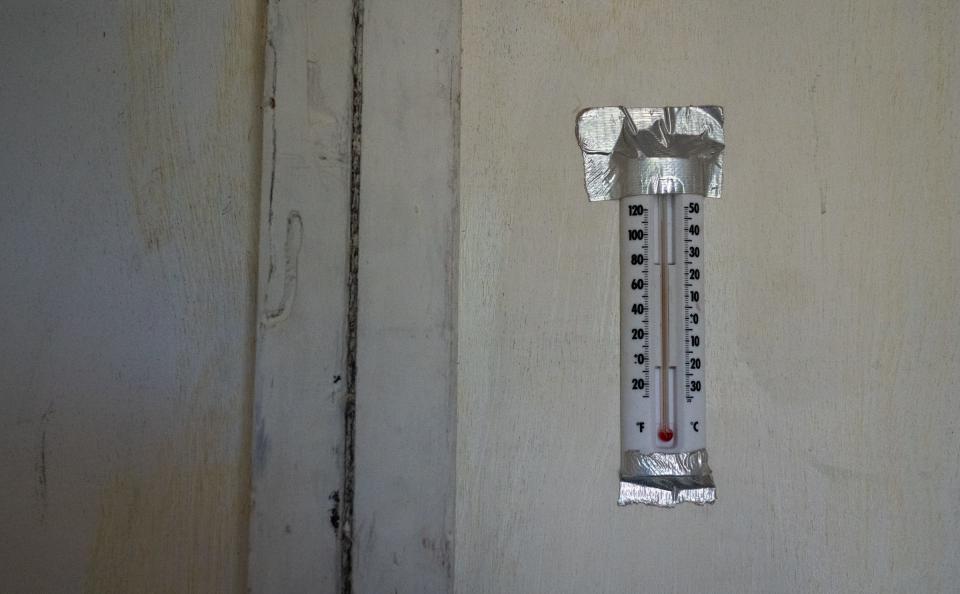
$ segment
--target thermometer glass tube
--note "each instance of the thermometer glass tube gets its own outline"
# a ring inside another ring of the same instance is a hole
[[[673,453],[697,450],[705,447],[704,360],[703,261],[703,198],[697,195],[675,194],[626,196],[620,200],[621,313],[621,438],[624,451]]]

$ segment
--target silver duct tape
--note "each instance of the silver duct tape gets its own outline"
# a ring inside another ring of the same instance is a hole
[[[663,507],[672,507],[680,503],[687,502],[701,505],[714,503],[716,499],[716,489],[707,460],[707,453],[704,448],[689,452],[670,453],[629,451],[623,453],[621,472],[620,493],[618,502],[620,506],[639,503]]]
[[[625,451],[622,456],[621,475],[626,478],[652,476],[691,476],[704,475],[709,476],[711,472],[707,461],[707,453],[705,449],[699,449],[690,452],[668,453],[657,452],[647,453],[631,450]]]
[[[602,107],[584,109],[578,116],[576,130],[584,161],[586,191],[591,201],[615,200],[628,196],[647,194],[697,194],[707,197],[720,197],[722,184],[723,114],[720,106],[689,106],[652,108]]]
[[[695,484],[686,484],[682,481],[650,480],[637,482],[621,481],[618,505],[623,506],[634,504],[643,504],[661,507],[674,507],[680,503],[692,503],[700,505],[711,504],[716,501],[715,486],[699,486]]]

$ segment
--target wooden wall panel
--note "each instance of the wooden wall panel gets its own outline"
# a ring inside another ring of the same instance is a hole
[[[249,467],[249,414],[252,401],[257,208],[259,192],[263,9],[255,0],[215,0],[200,3],[177,0],[62,2],[5,1],[0,26],[0,100],[6,107],[0,140],[0,519],[0,590],[7,592],[237,592],[245,590]]]
[[[461,154],[456,582],[458,592],[742,592],[949,591],[960,583],[959,441],[960,323],[960,206],[956,196],[959,8],[955,2],[479,2],[464,1]],[[587,203],[573,129],[576,111],[588,105],[719,104],[725,106],[727,147],[723,198],[706,205],[706,258],[708,441],[720,499],[714,507],[616,508],[618,456],[618,304],[617,207]]]
[[[365,2],[363,62],[363,122],[359,238],[359,298],[357,346],[356,489],[353,558],[354,591],[360,593],[401,592],[447,592],[452,588],[453,552],[456,276],[459,39],[460,3],[448,0],[422,0],[404,3],[370,0]]]
[[[270,2],[264,97],[263,177],[261,210],[260,281],[253,442],[253,511],[251,521],[250,585],[252,592],[333,592],[339,588],[340,564],[339,530],[344,448],[344,412],[348,383],[346,370],[348,251],[349,241],[353,39],[352,1],[316,2],[304,0]]]

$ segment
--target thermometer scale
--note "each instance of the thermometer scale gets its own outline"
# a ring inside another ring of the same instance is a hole
[[[630,196],[620,200],[621,319],[621,435],[625,451],[686,451],[704,448],[705,440],[703,307],[703,199],[697,195]]]
[[[581,111],[577,119],[577,137],[583,155],[586,190],[591,201],[620,201],[620,394],[622,459],[619,504],[641,503],[669,507],[681,502],[714,503],[716,493],[706,454],[704,262],[704,198],[719,198],[722,179],[723,111],[717,106],[653,108],[600,107]]]

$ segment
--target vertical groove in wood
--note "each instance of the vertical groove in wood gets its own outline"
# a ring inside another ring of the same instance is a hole
[[[347,398],[344,417],[344,442],[343,485],[341,501],[341,520],[339,540],[340,554],[340,590],[342,594],[351,594],[353,587],[353,544],[355,480],[355,439],[357,355],[358,290],[360,197],[362,133],[362,118],[363,26],[364,0],[352,0],[352,83],[350,169],[350,199],[347,291],[348,295],[346,367],[347,371]]]

